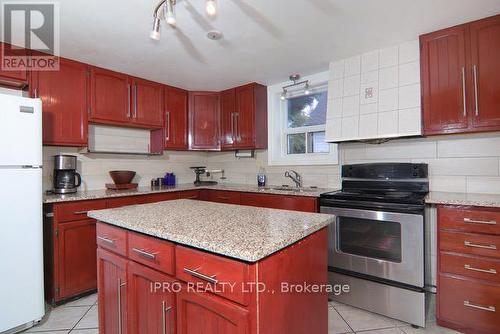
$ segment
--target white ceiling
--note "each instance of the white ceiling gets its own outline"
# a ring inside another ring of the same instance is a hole
[[[330,61],[382,47],[417,38],[419,34],[499,13],[500,0],[218,0],[219,14],[215,19],[208,18],[204,11],[204,0],[177,0],[177,30],[172,29],[162,22],[162,36],[159,42],[150,40],[149,35],[152,25],[152,9],[158,0],[61,0],[61,52],[63,56],[168,84],[194,90],[218,90],[253,81],[269,84],[286,81],[289,74],[297,72],[304,75],[326,70]],[[206,31],[216,29],[223,32],[224,38],[219,41],[212,41],[206,38]]]

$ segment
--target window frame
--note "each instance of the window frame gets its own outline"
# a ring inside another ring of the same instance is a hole
[[[268,165],[338,165],[338,148],[337,144],[329,143],[330,152],[326,153],[307,153],[308,132],[326,131],[326,123],[322,125],[293,128],[288,128],[287,101],[282,101],[280,98],[282,91],[282,87],[290,83],[285,82],[268,87],[268,122],[269,126],[268,131]],[[306,137],[306,153],[296,154],[288,154],[288,140],[287,135],[294,133],[305,133]],[[322,72],[317,74],[302,78],[302,80],[310,80],[311,88],[313,94],[318,91],[328,91],[328,72]],[[303,95],[301,87],[297,90],[289,91],[289,96],[295,97]]]

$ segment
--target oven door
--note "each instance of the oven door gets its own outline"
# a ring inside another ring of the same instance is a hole
[[[423,215],[403,213],[329,207],[321,206],[321,212],[336,215],[336,223],[329,225],[329,267],[337,268],[356,273],[419,287],[424,287],[424,228]]]

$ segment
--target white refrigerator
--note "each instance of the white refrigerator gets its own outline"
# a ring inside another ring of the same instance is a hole
[[[14,332],[32,325],[43,317],[44,313],[43,247],[42,210],[42,110],[41,100],[0,94],[0,286],[0,332]]]

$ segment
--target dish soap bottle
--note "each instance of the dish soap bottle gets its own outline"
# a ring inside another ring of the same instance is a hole
[[[266,185],[266,179],[265,169],[262,167],[260,167],[257,176],[257,181],[258,187],[265,187]]]

